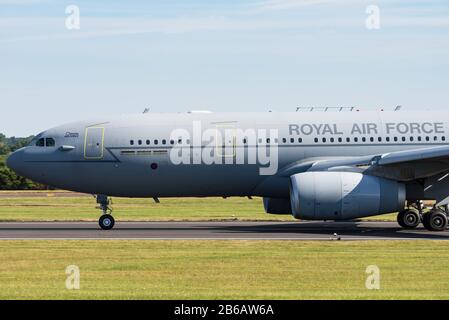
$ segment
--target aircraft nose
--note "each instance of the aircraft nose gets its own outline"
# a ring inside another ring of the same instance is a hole
[[[16,151],[9,156],[6,161],[6,164],[9,168],[17,173],[20,173],[23,166],[24,161],[23,160],[23,150],[20,150]]]

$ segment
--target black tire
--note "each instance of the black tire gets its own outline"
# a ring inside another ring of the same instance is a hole
[[[112,216],[108,214],[103,214],[99,219],[99,226],[104,230],[109,230],[113,228],[114,227],[115,221],[113,217]]]
[[[444,231],[447,229],[448,223],[448,219],[446,213],[441,211],[442,210],[433,210],[423,216],[423,224],[426,229],[430,231]]]
[[[412,229],[416,228],[419,224],[421,219],[420,220],[420,216],[418,212],[414,210],[406,210],[399,212],[397,216],[397,221],[400,226],[406,229]]]

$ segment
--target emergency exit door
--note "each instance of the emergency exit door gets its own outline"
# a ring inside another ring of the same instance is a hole
[[[231,158],[235,157],[236,153],[236,131],[234,123],[227,124],[223,124],[217,125],[215,129],[216,134],[215,138],[216,146],[216,156],[226,158]]]

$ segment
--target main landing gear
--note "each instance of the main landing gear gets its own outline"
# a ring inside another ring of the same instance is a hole
[[[423,215],[422,223],[427,230],[434,231],[443,231],[447,229],[448,223],[448,214],[446,210],[443,211],[442,209],[435,208]]]
[[[112,210],[109,205],[111,204],[111,200],[106,196],[104,195],[97,195],[96,198],[98,206],[97,209],[101,209],[103,211],[103,215],[99,218],[99,226],[104,230],[109,230],[113,228],[115,223],[115,221],[113,217],[112,216]]]
[[[419,212],[417,211],[419,210],[411,209],[406,209],[406,210],[399,212],[397,218],[398,224],[402,227],[406,229],[413,229],[417,227],[421,221],[421,217]]]
[[[421,200],[409,205],[408,208],[400,212],[397,217],[397,220],[400,226],[406,229],[414,229],[419,225],[420,221],[426,229],[430,231],[443,231],[447,229],[448,225],[449,211],[447,206],[439,207],[435,207],[428,211],[424,213],[424,207]]]

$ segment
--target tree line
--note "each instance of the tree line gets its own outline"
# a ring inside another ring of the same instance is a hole
[[[0,133],[0,155],[6,155],[19,149],[27,145],[31,142],[34,137],[35,136],[30,136],[25,138],[21,138],[13,137],[7,138],[4,134]]]
[[[7,137],[3,134],[0,133],[0,190],[40,190],[47,189],[47,187],[43,185],[34,182],[18,175],[6,166],[6,159],[9,154],[29,144],[32,140],[33,136],[28,137],[24,138],[12,137]]]

